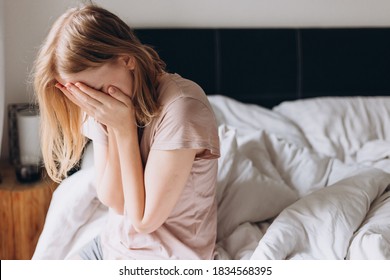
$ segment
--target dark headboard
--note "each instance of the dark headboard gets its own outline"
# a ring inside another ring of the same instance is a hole
[[[220,94],[232,97],[243,102],[259,104],[268,108],[278,104],[282,101],[321,96],[351,96],[358,95],[365,96],[390,95],[390,28],[310,29],[255,29],[136,29],[136,33],[143,43],[151,45],[157,50],[166,63],[168,72],[175,72],[200,84],[207,94]]]

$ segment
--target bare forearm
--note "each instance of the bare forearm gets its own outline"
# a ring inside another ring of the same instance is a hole
[[[122,171],[122,177],[125,206],[127,217],[137,232],[149,233],[155,231],[166,221],[177,202],[189,176],[197,150],[193,149],[184,149],[172,151],[158,151],[152,150],[149,154],[145,170],[142,164],[137,134],[133,129],[128,132],[116,134],[118,146],[120,167]]]
[[[109,130],[109,144],[107,150],[106,160],[104,168],[102,171],[97,187],[97,191],[99,199],[107,206],[115,210],[119,214],[123,214],[124,206],[124,200],[122,184],[121,175],[121,168],[120,170],[118,151],[114,133]]]
[[[124,206],[131,222],[138,231],[143,231],[142,227],[145,205],[145,197],[144,172],[139,147],[137,131],[136,129],[131,129],[130,131],[126,132],[115,131],[117,146],[119,150],[119,160],[121,171],[122,169],[121,176],[123,184],[123,191],[125,204]]]

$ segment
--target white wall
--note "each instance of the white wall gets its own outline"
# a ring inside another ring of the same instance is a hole
[[[2,144],[1,139],[2,139],[3,129],[5,110],[5,81],[4,64],[5,66],[4,60],[5,56],[4,55],[4,1],[0,0],[0,156],[1,154],[1,148]]]
[[[4,37],[5,61],[5,106],[11,103],[28,102],[33,101],[33,96],[31,86],[28,82],[32,64],[38,48],[45,36],[54,20],[68,7],[81,1],[57,0],[0,0],[4,2],[4,20],[5,24],[4,28],[5,32]],[[8,130],[7,119],[5,123],[3,136],[1,158],[8,158]]]
[[[112,11],[117,14],[133,27],[305,27],[390,26],[390,0],[385,0],[95,0],[94,2]],[[28,102],[32,97],[32,92],[26,83],[36,51],[52,23],[66,8],[83,1],[71,0],[0,0],[3,5],[4,11],[5,35],[4,43],[5,55],[5,103]],[[7,133],[3,133],[3,148],[2,157],[7,156]],[[2,83],[0,79],[0,92]]]

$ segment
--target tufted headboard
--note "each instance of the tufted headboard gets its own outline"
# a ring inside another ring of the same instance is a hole
[[[253,103],[268,107],[273,107],[282,101],[321,96],[352,96],[356,95],[367,96],[390,95],[390,28],[344,28],[266,29],[226,29],[136,29],[135,33],[143,43],[153,46],[165,61],[169,72],[175,72],[200,84],[207,94],[222,94],[247,103]]]

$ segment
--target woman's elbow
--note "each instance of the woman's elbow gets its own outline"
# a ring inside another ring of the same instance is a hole
[[[124,207],[123,203],[119,203],[116,201],[112,199],[109,199],[109,198],[98,194],[98,198],[100,202],[109,208],[110,208],[115,211],[115,213],[119,214],[120,215],[124,215]]]

